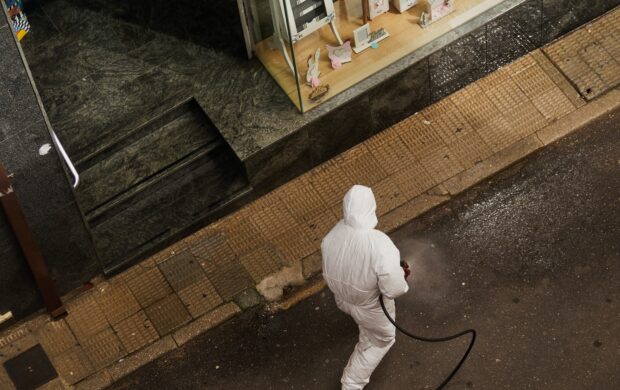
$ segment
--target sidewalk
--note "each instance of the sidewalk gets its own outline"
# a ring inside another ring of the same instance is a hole
[[[216,222],[113,278],[95,284],[93,288],[66,300],[69,317],[53,323],[45,316],[34,318],[0,335],[0,361],[4,362],[40,343],[60,376],[43,388],[102,388],[155,358],[247,309],[269,300],[278,300],[288,285],[299,285],[320,272],[319,244],[322,238],[341,216],[341,198],[353,183],[371,186],[377,198],[380,230],[391,231],[518,160],[560,138],[620,104],[620,23],[620,8],[570,34],[542,50],[537,50],[465,88],[270,193],[239,211]],[[0,388],[14,388],[4,369],[0,369]]]

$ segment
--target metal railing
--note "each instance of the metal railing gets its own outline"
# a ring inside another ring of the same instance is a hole
[[[64,160],[67,166],[71,172],[74,178],[73,188],[77,187],[80,179],[79,174],[76,169],[65,150],[62,144],[53,130],[51,130],[52,138],[54,143]]]

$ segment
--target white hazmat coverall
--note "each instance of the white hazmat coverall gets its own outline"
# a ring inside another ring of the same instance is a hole
[[[343,203],[344,219],[338,222],[322,241],[321,247],[322,255],[323,275],[330,289],[334,293],[337,306],[352,317],[359,326],[359,340],[341,377],[342,389],[362,389],[369,381],[371,374],[395,341],[395,328],[386,317],[380,306],[379,295],[383,294],[386,307],[391,316],[395,319],[395,307],[393,299],[407,292],[408,288],[400,262],[400,252],[387,235],[374,229],[377,223],[375,198],[370,188],[358,185],[354,185],[345,196]]]

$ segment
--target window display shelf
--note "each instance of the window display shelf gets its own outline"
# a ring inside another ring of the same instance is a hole
[[[455,0],[455,11],[425,28],[419,25],[420,17],[425,8],[426,1],[421,1],[416,5],[403,13],[399,13],[391,4],[390,11],[369,21],[371,32],[383,28],[389,33],[389,37],[381,41],[376,48],[370,48],[358,54],[353,54],[352,61],[335,70],[331,66],[325,45],[337,46],[338,44],[329,26],[325,26],[293,45],[295,59],[299,82],[295,78],[281,51],[272,47],[271,36],[255,44],[255,54],[278,84],[301,112],[307,112],[400,59],[456,28],[464,24],[505,0]],[[334,3],[337,28],[343,41],[353,41],[353,31],[364,25],[362,0],[341,0]],[[305,83],[308,58],[315,53],[318,48],[322,50],[319,64],[321,85],[329,85],[329,91],[320,101],[311,101],[309,96],[313,88]]]

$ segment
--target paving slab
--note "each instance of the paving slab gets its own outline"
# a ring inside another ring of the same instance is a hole
[[[141,311],[114,325],[114,330],[125,349],[128,353],[132,353],[152,343],[158,339],[159,335],[154,326],[144,311]]]
[[[145,309],[145,313],[153,324],[159,335],[164,336],[185,323],[191,321],[191,316],[190,315],[179,298],[176,294],[172,294]]]
[[[168,282],[175,291],[179,291],[187,287],[193,283],[205,277],[205,275],[200,264],[190,250],[185,250],[167,259],[166,261],[159,264],[159,268],[162,272]]]
[[[129,276],[126,278],[127,284],[134,295],[143,309],[149,306],[153,303],[169,295],[172,291],[170,286],[159,269],[157,267],[153,267],[134,276]]]
[[[119,322],[140,310],[140,305],[127,285],[122,281],[117,281],[100,283],[95,288],[95,298],[99,306],[103,312],[109,323],[113,325]]]
[[[178,292],[179,297],[193,318],[196,318],[202,315],[224,302],[213,285],[206,276],[202,276],[201,278]]]
[[[78,342],[64,319],[56,321],[49,321],[39,329],[37,336],[39,341],[47,353],[51,356],[55,356],[60,354],[77,345]]]
[[[95,370],[87,355],[81,346],[75,346],[52,359],[54,365],[61,377],[69,383],[74,384],[94,373]]]
[[[93,295],[88,293],[85,293],[76,299],[66,304],[68,314],[66,320],[74,334],[80,342],[88,340],[92,336],[102,331],[110,326],[104,314]]]
[[[96,371],[113,363],[127,354],[117,335],[112,328],[108,328],[80,343]]]
[[[239,258],[239,260],[243,266],[247,271],[256,284],[260,282],[269,275],[278,271],[284,264],[277,251],[273,245],[269,244],[257,249]]]

